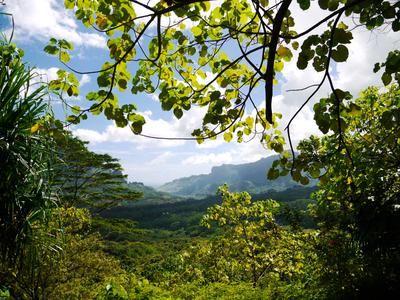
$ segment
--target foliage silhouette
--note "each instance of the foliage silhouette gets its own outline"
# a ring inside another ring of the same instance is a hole
[[[179,119],[194,106],[207,108],[201,127],[193,130],[192,137],[172,138],[170,139],[195,139],[200,143],[206,139],[213,139],[221,133],[226,141],[230,141],[235,137],[238,142],[257,137],[269,149],[279,152],[283,151],[284,139],[281,132],[276,130],[276,122],[280,115],[272,112],[273,82],[278,83],[278,74],[297,52],[297,66],[300,72],[310,64],[318,72],[322,72],[321,81],[311,87],[315,88],[293,116],[286,128],[291,146],[290,125],[298,113],[318,91],[324,82],[328,81],[333,93],[335,91],[329,69],[332,62],[341,63],[347,60],[349,53],[347,46],[353,38],[352,28],[340,20],[345,16],[352,16],[357,25],[372,30],[386,24],[396,33],[400,28],[399,1],[357,0],[318,0],[319,9],[328,14],[300,33],[294,31],[295,20],[291,12],[292,8],[297,5],[304,11],[310,10],[310,0],[284,0],[273,4],[268,1],[250,0],[222,0],[215,5],[213,1],[198,0],[184,1],[157,1],[153,4],[130,0],[109,1],[99,0],[90,2],[67,0],[65,4],[66,9],[74,10],[76,18],[86,26],[106,35],[110,59],[97,70],[78,70],[68,65],[70,52],[74,47],[65,40],[51,39],[45,50],[49,54],[56,55],[72,73],[60,71],[58,79],[51,82],[50,86],[61,98],[78,94],[78,82],[73,74],[97,74],[98,90],[87,94],[86,99],[94,103],[89,108],[71,107],[73,114],[68,118],[68,122],[75,123],[87,118],[87,113],[103,114],[121,127],[129,126],[135,134],[141,134],[145,119],[139,112],[135,103],[120,105],[115,90],[125,91],[129,89],[134,96],[140,93],[158,93],[162,109],[170,111]],[[394,79],[398,81],[399,51],[392,51],[384,62],[377,62],[374,71],[384,68],[382,80],[386,86]],[[263,89],[266,106],[262,110],[256,105],[255,96],[259,89]],[[255,116],[245,116],[246,106],[257,111]],[[325,25],[327,29],[321,34],[314,34],[315,29]],[[169,137],[146,135],[153,138],[169,139]],[[136,71],[130,71],[133,64]],[[337,101],[341,100],[335,95]]]

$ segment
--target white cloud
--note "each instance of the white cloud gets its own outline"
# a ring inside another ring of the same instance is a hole
[[[149,94],[149,97],[154,101],[158,103],[159,101],[159,95],[156,93],[151,93],[153,94]]]
[[[145,111],[144,110],[143,115],[144,115],[148,117],[152,116],[153,112],[149,110]]]
[[[225,152],[227,153],[214,154],[216,153],[204,154],[197,154],[189,157],[182,161],[183,166],[184,165],[219,165],[233,162],[233,158],[231,153],[229,152]]]
[[[217,139],[215,140],[206,140],[201,144],[196,144],[196,147],[199,149],[208,149],[215,148],[219,147],[225,143],[225,142],[221,137],[217,137]]]
[[[137,144],[137,149],[175,147],[185,144],[184,140],[153,139],[135,135],[132,132],[129,127],[119,128],[114,125],[108,125],[105,130],[101,132],[89,129],[78,129],[74,130],[74,134],[84,140],[94,143],[112,142],[110,143],[127,142]],[[151,136],[171,138],[187,137],[191,137],[191,132],[201,124],[201,120],[204,113],[204,109],[195,107],[189,111],[179,120],[173,118],[167,121],[163,119],[157,119],[151,118],[151,112],[144,112],[146,123],[143,128],[142,134]]]
[[[75,129],[77,130],[73,130],[74,135],[85,141],[87,141],[94,144],[102,142],[104,142],[107,140],[106,135],[107,134],[96,132],[98,131],[87,129]]]
[[[148,162],[148,165],[153,166],[159,166],[160,164],[164,164],[170,161],[174,156],[174,155],[172,152],[168,151],[166,151]]]
[[[72,42],[77,45],[87,46],[101,48],[105,47],[105,38],[97,33],[90,33],[80,32],[77,24],[71,11],[67,11],[62,5],[63,1],[51,0],[36,0],[32,1],[26,0],[14,0],[7,3],[7,12],[12,13],[15,21],[15,36],[17,40],[33,40],[48,41],[50,37],[54,37],[60,39],[62,38]]]
[[[393,33],[372,32],[362,28],[358,28],[352,31],[354,38],[349,46],[349,57],[346,62],[336,64],[332,62],[333,69],[330,70],[334,83],[335,88],[350,91],[356,98],[360,91],[371,85],[381,86],[380,74],[374,74],[372,70],[375,63],[384,61],[389,50],[398,49],[397,36]],[[317,72],[310,66],[305,70],[299,70],[296,65],[297,57],[293,57],[293,61],[285,65],[282,74],[286,80],[282,85],[282,95],[273,98],[273,111],[279,112],[283,114],[283,118],[280,123],[280,128],[283,129],[287,124],[290,119],[311,94],[314,90],[314,88],[296,92],[286,92],[286,90],[301,88],[320,82],[323,76],[323,72]],[[313,134],[321,134],[317,127],[313,118],[313,106],[320,98],[328,96],[331,92],[327,79],[321,90],[316,94],[295,118],[290,128],[291,137],[295,147],[299,141]],[[298,9],[293,9],[297,22],[298,33],[309,27],[314,22],[324,17],[323,15],[318,15],[318,11],[314,9],[307,13],[307,17]],[[326,24],[317,29],[316,33],[326,30]],[[348,18],[342,20],[349,25],[352,25],[352,21]]]
[[[317,1],[311,1],[309,9],[305,11],[301,9],[297,3],[292,2],[290,9],[295,21],[295,28],[298,33],[302,32],[308,29],[312,26],[318,21],[323,19],[332,12],[325,10],[324,12],[320,9]],[[326,28],[324,24],[323,24],[313,31],[312,34],[321,32],[325,30]]]
[[[79,82],[79,85],[82,86],[86,85],[86,84],[90,83],[91,79],[91,77],[87,74],[83,74]]]
[[[57,72],[59,69],[54,67],[50,67],[52,68],[44,69],[38,68],[34,69],[35,76],[37,73],[37,77],[38,81],[39,81],[47,83],[58,78],[57,73]]]
[[[339,88],[352,92],[354,96],[357,96],[360,91],[371,85],[382,86],[381,77],[382,72],[373,73],[374,64],[378,62],[384,62],[389,51],[398,49],[398,34],[392,32],[388,33],[371,32],[364,29],[361,29],[353,32],[354,38],[352,42],[348,47],[350,52],[348,61],[337,65],[337,76],[334,84]]]

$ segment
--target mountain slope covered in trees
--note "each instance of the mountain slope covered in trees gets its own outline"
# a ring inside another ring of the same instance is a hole
[[[159,191],[152,187],[146,185],[141,182],[130,182],[127,184],[130,189],[134,191],[140,192],[144,195],[141,198],[133,202],[127,203],[129,206],[136,206],[154,204],[154,205],[161,204],[179,202],[186,199],[166,192]]]
[[[245,190],[253,194],[262,193],[272,189],[281,191],[299,184],[291,179],[290,175],[280,177],[275,180],[268,180],[266,172],[271,168],[272,164],[278,157],[276,156],[269,156],[255,162],[237,165],[231,165],[229,164],[216,167],[213,167],[210,174],[199,175],[181,178],[165,184],[158,188],[160,191],[167,192],[177,196],[204,197],[210,195],[215,194],[217,188],[225,183],[229,185],[232,191],[241,191]]]

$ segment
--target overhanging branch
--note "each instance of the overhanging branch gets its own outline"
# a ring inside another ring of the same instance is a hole
[[[277,45],[279,40],[279,36],[282,25],[283,20],[290,5],[292,0],[283,0],[281,5],[274,19],[273,29],[271,39],[269,45],[267,67],[265,78],[266,112],[266,120],[271,124],[273,123],[272,118],[272,106],[273,88],[274,68],[274,64],[276,52]]]

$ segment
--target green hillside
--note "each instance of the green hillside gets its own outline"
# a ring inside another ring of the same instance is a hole
[[[126,202],[125,205],[132,206],[136,206],[154,204],[158,204],[178,202],[185,200],[184,198],[174,195],[165,192],[159,191],[149,186],[147,186],[140,182],[129,182],[127,185],[131,190],[143,193],[143,196],[139,199],[135,201]]]
[[[157,190],[179,196],[200,198],[215,194],[218,187],[227,183],[232,191],[247,191],[253,194],[257,194],[265,192],[272,189],[280,191],[299,185],[291,179],[289,175],[284,177],[279,177],[278,179],[271,181],[267,179],[267,173],[272,164],[277,158],[277,156],[271,156],[261,159],[255,162],[237,165],[225,165],[213,167],[210,174],[192,176],[174,180],[159,187]]]
[[[192,236],[201,235],[208,232],[207,229],[200,227],[200,221],[202,217],[206,212],[208,208],[216,204],[221,204],[221,196],[214,195],[201,199],[186,198],[188,199],[178,198],[182,201],[168,202],[161,204],[142,201],[142,205],[133,207],[133,205],[116,207],[102,212],[101,216],[108,218],[115,218],[130,219],[138,222],[138,227],[149,229],[158,229],[176,231],[180,231],[185,234]],[[310,198],[311,193],[317,190],[316,186],[297,186],[281,191],[270,190],[269,192],[251,195],[255,201],[269,199],[274,199],[280,203],[282,214],[277,216],[280,223],[285,224],[289,221],[284,215],[284,210],[287,206],[301,214],[300,218],[303,226],[308,228],[315,226],[306,212],[308,203],[314,203]]]

